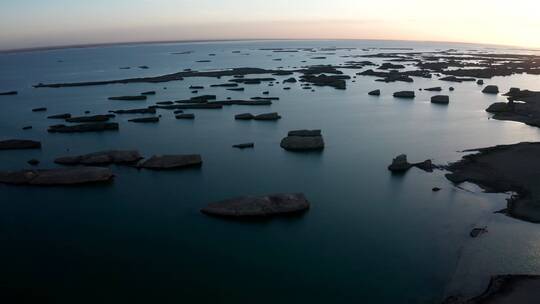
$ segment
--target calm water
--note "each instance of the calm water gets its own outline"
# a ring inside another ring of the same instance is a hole
[[[406,152],[412,162],[430,158],[442,164],[459,159],[463,149],[540,139],[540,130],[517,123],[489,120],[484,108],[503,97],[483,95],[475,83],[456,84],[416,78],[414,83],[379,83],[371,77],[359,77],[343,91],[324,87],[312,92],[293,83],[291,91],[283,91],[282,86],[250,85],[245,92],[231,92],[221,88],[207,88],[199,93],[218,95],[218,99],[260,97],[263,90],[281,98],[269,107],[226,107],[222,110],[194,110],[196,121],[175,120],[172,112],[163,111],[159,125],[129,124],[130,115],[117,116],[121,131],[98,134],[47,134],[47,126],[56,123],[44,117],[60,113],[83,114],[86,109],[97,115],[111,110],[145,107],[159,101],[183,99],[192,96],[188,86],[224,83],[229,79],[195,78],[162,84],[137,84],[55,89],[32,89],[33,83],[68,82],[158,75],[188,68],[199,70],[238,67],[289,67],[356,60],[339,56],[371,53],[360,50],[365,47],[412,47],[416,51],[455,48],[460,50],[485,49],[481,46],[372,41],[278,41],[258,42],[136,45],[48,51],[0,55],[0,90],[19,90],[19,96],[0,97],[0,138],[22,138],[42,140],[42,150],[0,152],[0,170],[28,168],[26,161],[34,157],[42,161],[41,168],[53,167],[54,157],[112,149],[138,149],[143,154],[201,153],[205,163],[200,170],[155,172],[112,166],[116,178],[112,185],[71,188],[37,188],[0,186],[0,285],[6,294],[22,294],[54,303],[121,303],[126,302],[183,303],[355,303],[438,303],[455,270],[470,228],[503,203],[505,195],[491,195],[455,188],[443,178],[443,172],[427,173],[414,169],[399,178],[385,170],[394,155]],[[234,222],[203,216],[198,210],[210,202],[240,195],[273,193],[278,192],[305,192],[313,207],[304,217],[257,222]],[[327,145],[323,153],[296,154],[283,151],[278,144],[290,129],[321,128]],[[442,85],[452,101],[448,107],[429,103],[431,92],[419,92],[413,101],[391,98],[394,91]],[[310,53],[272,53],[258,48],[283,47],[332,47],[359,47],[327,56],[327,60],[312,60]],[[505,91],[512,86],[540,90],[540,76],[517,75],[486,81]],[[275,111],[284,116],[279,122],[238,122],[233,115],[245,112],[262,113]],[[138,94],[149,89],[159,92],[147,101],[108,101],[107,96]],[[246,141],[256,141],[256,149],[240,151],[229,146]],[[382,89],[382,97],[367,96],[368,90]],[[32,113],[31,108],[46,106],[46,113]],[[194,51],[188,55],[170,55],[181,51]],[[440,193],[431,192],[433,186],[444,188]],[[33,125],[33,130],[21,131],[24,125]],[[148,71],[136,68],[141,65],[149,65]],[[343,70],[351,76],[359,70]],[[211,63],[195,63],[206,58]],[[132,65],[130,71],[118,68]]]

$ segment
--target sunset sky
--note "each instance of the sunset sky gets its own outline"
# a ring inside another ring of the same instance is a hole
[[[338,39],[385,39],[471,42],[511,45],[535,48],[540,48],[540,1],[536,0],[458,0],[450,1],[416,0],[376,0],[271,0],[75,0],[2,0],[0,12],[0,49],[9,49],[63,45],[142,41],[267,38]]]

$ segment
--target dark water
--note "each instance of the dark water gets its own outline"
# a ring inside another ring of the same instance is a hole
[[[195,78],[163,84],[137,84],[55,89],[32,89],[33,83],[68,82],[158,75],[190,68],[198,70],[237,67],[287,67],[348,61],[342,55],[370,53],[360,50],[340,51],[324,60],[312,60],[313,53],[272,53],[258,48],[281,47],[412,47],[416,51],[455,48],[462,50],[485,48],[481,46],[372,41],[290,41],[119,46],[0,55],[0,90],[19,90],[19,96],[0,97],[0,138],[24,138],[42,140],[43,149],[35,151],[4,151],[0,153],[1,170],[28,168],[26,161],[34,157],[42,161],[41,168],[53,167],[54,157],[112,149],[138,149],[144,154],[201,153],[205,162],[201,169],[171,172],[153,172],[113,166],[116,177],[112,185],[69,188],[32,188],[0,185],[0,285],[4,294],[57,303],[277,303],[438,303],[455,267],[461,245],[474,222],[505,197],[452,188],[440,171],[430,174],[414,169],[403,176],[392,176],[385,168],[396,154],[407,153],[413,162],[430,158],[442,164],[459,159],[462,149],[540,139],[538,130],[521,124],[489,120],[484,108],[503,97],[483,95],[475,83],[456,84],[416,78],[414,83],[380,83],[369,77],[359,77],[355,83],[349,82],[346,92],[324,87],[312,92],[293,83],[291,92],[282,90],[283,86],[251,85],[243,92],[232,92],[219,88],[206,88],[200,94],[218,94],[218,99],[260,97],[263,90],[281,98],[270,107],[226,107],[222,110],[194,110],[195,121],[175,120],[172,112],[164,111],[159,125],[129,124],[130,115],[116,117],[121,131],[98,134],[47,134],[47,126],[56,123],[44,117],[60,113],[83,114],[86,109],[97,115],[111,110],[144,107],[158,101],[184,99],[192,96],[188,86],[223,83],[229,79]],[[209,202],[240,195],[274,193],[279,192],[304,192],[313,206],[303,217],[257,222],[236,222],[206,217],[198,211]],[[322,128],[327,148],[322,153],[294,154],[280,149],[279,142],[290,129]],[[452,101],[448,107],[429,103],[430,92],[418,92],[414,101],[392,99],[393,91],[442,85]],[[486,81],[504,91],[513,86],[540,90],[539,76],[518,75]],[[276,111],[284,117],[279,122],[238,122],[233,115],[245,112],[261,113]],[[151,89],[159,92],[147,101],[108,101],[108,96],[138,94]],[[250,141],[257,142],[254,150],[233,150],[230,145]],[[372,89],[382,89],[382,97],[372,97],[365,94]],[[47,106],[46,113],[32,113],[32,107]],[[170,55],[182,51],[195,51],[188,55]],[[440,193],[431,192],[433,186],[444,188]],[[21,131],[24,125],[33,125],[33,130]],[[359,70],[343,70],[351,76]],[[150,66],[148,70],[135,68],[141,65]],[[123,66],[133,66],[131,70],[119,70]],[[205,58],[211,63],[194,63]],[[448,93],[449,85],[457,89]]]

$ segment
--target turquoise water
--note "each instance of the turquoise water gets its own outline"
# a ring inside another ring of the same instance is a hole
[[[221,88],[208,88],[198,93],[246,99],[267,91],[281,99],[269,107],[230,106],[220,110],[193,110],[195,121],[175,120],[172,112],[163,111],[160,123],[150,125],[129,123],[130,115],[117,116],[121,131],[98,134],[47,134],[46,127],[56,123],[45,116],[61,113],[83,114],[86,109],[97,115],[111,110],[145,107],[157,101],[184,99],[192,96],[188,86],[224,83],[229,79],[195,78],[161,84],[137,84],[55,89],[35,89],[30,86],[42,82],[70,82],[159,75],[189,68],[197,70],[243,67],[285,68],[312,64],[339,63],[354,59],[339,56],[364,53],[362,47],[413,47],[417,52],[451,48],[462,50],[485,49],[481,46],[382,41],[265,41],[247,42],[141,45],[58,50],[0,55],[0,91],[18,90],[20,95],[0,97],[0,138],[22,138],[42,140],[42,150],[0,152],[0,170],[28,168],[27,159],[38,158],[43,168],[52,167],[55,157],[112,149],[137,149],[143,154],[201,153],[204,163],[201,169],[171,172],[155,172],[112,166],[116,178],[112,185],[69,188],[32,188],[0,185],[0,285],[7,295],[17,294],[51,303],[120,303],[124,302],[189,303],[289,303],[294,302],[329,303],[438,303],[457,263],[460,244],[467,240],[469,227],[505,198],[500,195],[489,195],[455,188],[443,178],[443,172],[427,173],[414,169],[403,176],[393,176],[385,169],[393,157],[405,152],[413,162],[430,158],[441,165],[460,158],[463,149],[540,139],[540,131],[522,124],[489,120],[484,108],[503,97],[484,95],[475,83],[448,83],[416,78],[414,83],[381,83],[370,77],[359,77],[343,91],[324,87],[312,92],[294,84],[285,92],[282,85],[248,85],[245,92],[231,92]],[[206,203],[235,196],[280,192],[304,192],[313,206],[303,217],[256,222],[236,222],[206,217],[198,212]],[[321,153],[300,154],[283,151],[278,144],[290,129],[322,129],[327,148]],[[358,47],[351,51],[342,50],[324,60],[312,60],[313,53],[274,53],[257,49],[275,47],[332,47]],[[429,103],[431,93],[418,90],[416,100],[392,99],[393,91],[442,86],[452,101],[448,107]],[[540,76],[517,75],[489,80],[486,84],[498,84],[502,92],[513,86],[540,91]],[[233,115],[244,112],[261,113],[276,111],[284,118],[277,122],[238,122]],[[137,94],[150,89],[158,92],[147,101],[108,101],[108,96]],[[235,150],[231,144],[255,141],[255,149]],[[382,97],[367,96],[372,89],[382,89]],[[33,113],[31,108],[46,106],[46,113]],[[187,55],[170,55],[181,51],[195,51]],[[444,188],[440,193],[431,192],[433,186]],[[24,125],[33,125],[33,130],[22,131]],[[343,70],[351,76],[359,70]],[[135,68],[142,65],[151,67],[146,70]],[[195,63],[205,58],[211,63]],[[132,65],[130,71],[118,68]],[[280,81],[291,76],[277,77]]]

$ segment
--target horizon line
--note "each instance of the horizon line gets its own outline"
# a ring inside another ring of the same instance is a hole
[[[407,42],[447,43],[490,46],[512,48],[529,51],[540,51],[540,48],[533,48],[522,46],[487,43],[454,41],[434,40],[395,39],[386,39],[382,38],[378,39],[352,38],[240,38],[236,39],[213,39],[159,40],[132,41],[120,42],[107,42],[72,44],[44,46],[20,48],[0,50],[0,54],[6,54],[30,52],[50,51],[68,49],[74,49],[100,47],[137,45],[154,44],[166,44],[189,43],[230,42],[263,41],[362,41],[384,41]]]

